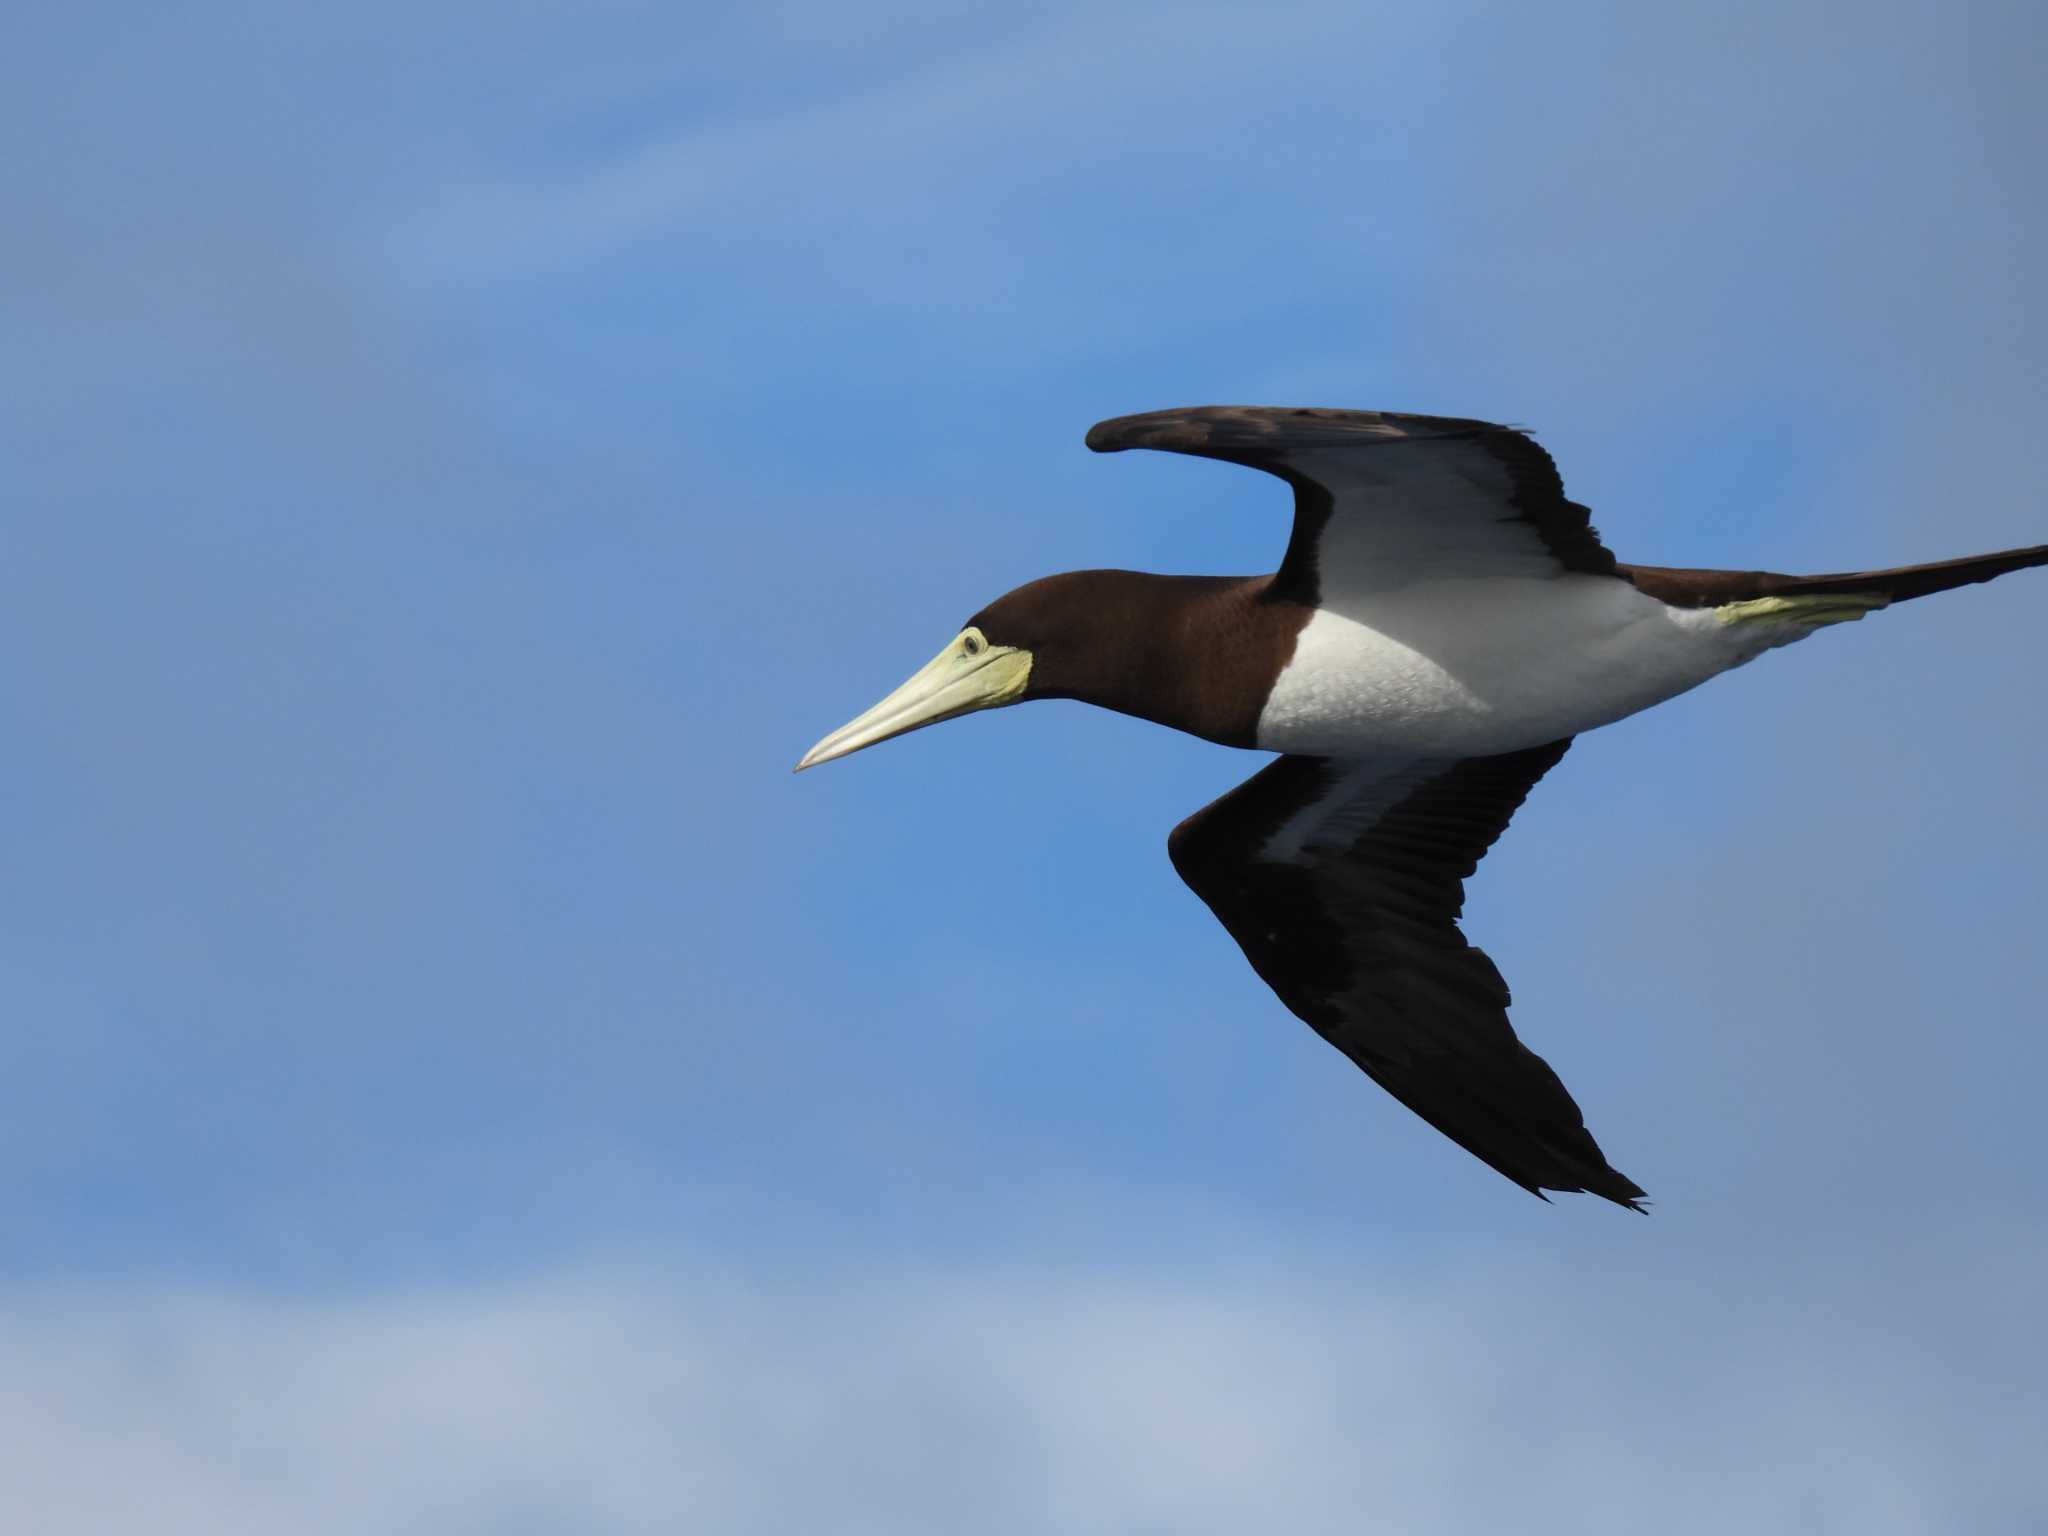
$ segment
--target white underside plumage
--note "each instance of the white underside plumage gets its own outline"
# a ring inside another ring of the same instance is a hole
[[[1801,638],[1830,618],[1793,613],[1761,617],[1728,609],[1676,609],[1613,577],[1568,574],[1459,576],[1387,586],[1327,603],[1306,624],[1261,713],[1256,745],[1270,751],[1336,757],[1396,755],[1456,759],[1521,750],[1605,725],[1677,695],[1776,646]]]

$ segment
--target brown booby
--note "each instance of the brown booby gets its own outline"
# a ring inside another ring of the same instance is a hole
[[[1549,455],[1524,431],[1475,420],[1347,410],[1231,406],[1167,410],[1102,421],[1085,440],[1097,452],[1152,448],[1219,459],[1277,474],[1294,489],[1293,531],[1277,572],[1228,579],[1104,570],[1056,574],[1016,589],[979,611],[931,662],[874,707],[816,743],[798,770],[968,712],[1039,698],[1074,698],[1227,744],[1282,754],[1169,835],[1170,860],[1282,1001],[1390,1094],[1527,1191],[1590,1192],[1640,1211],[1644,1191],[1608,1163],[1558,1076],[1509,1027],[1509,991],[1494,964],[1459,932],[1464,880],[1575,735],[1662,702],[1769,650],[1883,606],[2048,562],[2048,545],[1895,569],[1815,576],[1637,566],[1617,562],[1563,486]]]

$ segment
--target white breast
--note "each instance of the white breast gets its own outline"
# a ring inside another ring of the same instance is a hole
[[[1520,750],[1606,724],[1680,693],[1805,631],[1726,623],[1712,610],[1676,610],[1612,577],[1569,574],[1555,576],[1454,578],[1359,594],[1342,606],[1320,608],[1305,627],[1261,714],[1256,744],[1266,750],[1325,756],[1402,752],[1458,758]]]

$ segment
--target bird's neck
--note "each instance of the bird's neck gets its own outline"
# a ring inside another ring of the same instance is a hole
[[[1090,572],[1063,624],[1062,645],[1034,665],[1032,696],[1072,698],[1230,745],[1252,746],[1268,686],[1289,654],[1308,611],[1269,598],[1270,578],[1179,576],[1107,571]]]

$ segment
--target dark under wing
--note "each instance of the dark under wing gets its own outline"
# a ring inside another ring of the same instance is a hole
[[[1329,600],[1325,579],[1340,581],[1354,568],[1392,576],[1583,573],[1613,576],[1617,564],[1591,525],[1587,507],[1567,499],[1550,455],[1522,430],[1481,421],[1400,413],[1264,406],[1209,406],[1152,412],[1102,421],[1089,431],[1086,445],[1099,452],[1152,447],[1260,468],[1288,481],[1295,491],[1295,522],[1287,553],[1275,580],[1276,595],[1310,604]]]
[[[1608,1164],[1567,1090],[1545,1062],[1519,1042],[1508,1022],[1509,990],[1491,960],[1458,931],[1464,883],[1538,779],[1568,750],[1569,739],[1509,754],[1461,760],[1334,760],[1285,755],[1177,827],[1168,842],[1175,868],[1236,939],[1253,967],[1285,1004],[1396,1098],[1493,1168],[1528,1190],[1587,1191],[1639,1210],[1643,1191]]]

